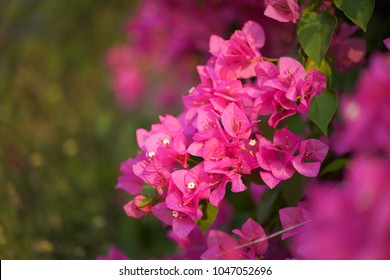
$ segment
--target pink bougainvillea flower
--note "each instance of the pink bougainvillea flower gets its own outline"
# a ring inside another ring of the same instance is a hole
[[[221,78],[232,76],[232,74],[238,78],[249,78],[254,75],[254,68],[256,63],[262,60],[259,50],[259,48],[263,47],[265,40],[264,30],[258,23],[251,21],[247,21],[242,30],[235,31],[229,40],[225,40],[216,35],[211,36],[210,41],[210,53],[216,58],[215,63],[215,67],[216,71]]]
[[[196,226],[196,225],[191,217],[185,213],[170,209],[164,201],[152,207],[152,212],[155,217],[164,223],[168,225],[172,225],[172,229],[176,236],[181,239],[186,237]],[[176,209],[176,204],[169,202],[174,205]]]
[[[283,180],[286,180],[292,177],[296,170],[297,171],[304,176],[313,177],[317,176],[321,163],[324,159],[328,151],[328,146],[319,140],[315,139],[302,140],[286,128],[276,131],[274,136],[273,143],[261,136],[258,136],[260,146],[259,151],[256,155],[257,160],[261,169],[260,171],[260,175],[265,184],[271,188],[273,188]],[[298,155],[294,154],[298,151]]]
[[[237,234],[240,238],[239,242],[228,234],[218,230],[211,230],[208,235],[207,240],[208,249],[201,255],[201,259],[259,259],[266,252],[268,245],[268,241],[264,240],[260,242],[254,242],[255,241],[265,238],[266,236],[261,226],[251,219],[248,219],[243,225],[241,229],[234,229],[233,233]],[[253,244],[246,244],[253,242]]]
[[[250,217],[243,225],[241,230],[235,228],[232,232],[236,234],[240,237],[240,244],[244,244],[248,243],[265,238],[266,235],[262,227],[252,219]],[[269,241],[265,240],[260,242],[252,244],[247,246],[249,249],[248,255],[254,257],[255,255],[259,256],[264,254],[267,250],[268,246],[268,242]]]
[[[201,259],[204,260],[213,259],[224,260],[243,259],[247,259],[244,249],[236,249],[239,245],[238,241],[226,233],[218,230],[211,230],[208,235],[207,240],[208,249],[201,255]]]
[[[204,165],[205,164],[201,163],[188,170],[178,170],[172,173],[171,177],[173,182],[178,189],[182,192],[184,201],[195,199],[208,199],[210,195],[210,186],[214,180],[211,176],[204,171]]]
[[[221,120],[225,130],[229,136],[235,138],[248,139],[251,133],[250,127],[251,125],[247,117],[235,103],[231,103],[223,112],[221,116]]]
[[[151,205],[150,203],[141,206],[142,201],[146,198],[145,196],[141,195],[137,195],[134,199],[127,203],[123,208],[125,212],[129,217],[138,218],[142,217],[150,213],[151,211]]]
[[[269,125],[275,128],[281,121],[299,112],[303,114],[309,113],[310,103],[313,97],[323,92],[326,87],[326,75],[312,68],[308,74],[302,64],[298,61],[292,58],[286,57],[280,57],[279,68],[272,63],[265,61],[259,62],[255,67],[258,89],[249,93],[251,97],[256,98],[254,102],[254,108],[258,114],[263,115],[272,114],[268,121]]]
[[[326,76],[314,68],[312,68],[308,74],[305,80],[302,85],[300,92],[297,96],[299,99],[299,104],[297,108],[297,111],[303,114],[309,113],[310,103],[314,96],[319,94],[325,91],[326,87]]]
[[[274,137],[274,141],[282,146],[274,146],[274,144],[262,137],[259,137],[260,147],[259,151],[256,155],[259,165],[264,171],[260,171],[260,175],[264,182],[271,188],[275,187],[281,180],[285,180],[291,178],[295,171],[292,162],[293,154],[297,148],[296,141],[297,136],[293,134],[286,129],[281,130],[276,132]]]
[[[297,23],[297,21],[300,17],[298,2],[297,0],[264,0],[266,7],[265,12],[264,10],[264,15],[274,19],[281,22],[290,22]]]
[[[306,205],[303,203],[298,203],[300,204],[296,207],[289,207],[283,208],[279,210],[279,215],[280,219],[283,229],[289,228],[300,224],[308,221],[312,219],[310,212],[306,209]],[[298,233],[303,229],[303,225],[301,226],[296,228],[282,234],[282,239],[285,239],[290,237],[293,236]]]
[[[131,158],[121,163],[120,168],[120,172],[121,174],[119,178],[115,188],[120,189],[122,189],[128,193],[132,195],[135,195],[141,193],[143,183],[142,179],[135,175],[133,171],[133,165],[139,161],[143,156],[140,153],[136,160]]]
[[[301,142],[299,147],[299,151],[298,155],[293,158],[292,163],[295,169],[301,174],[307,177],[317,177],[322,162],[325,158],[329,150],[328,146],[319,140],[315,139],[309,139]]]

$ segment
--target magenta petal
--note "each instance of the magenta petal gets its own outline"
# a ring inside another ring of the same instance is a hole
[[[220,253],[221,252],[219,246],[212,246],[214,247],[209,247],[200,257],[201,260],[213,260],[218,259],[218,256]]]
[[[221,116],[221,120],[226,132],[230,135],[230,136],[235,137],[243,136],[243,138],[248,138],[250,134],[250,131],[248,131],[249,123],[249,121],[247,117],[242,111],[235,103],[231,103],[223,112]]]
[[[211,193],[209,199],[210,203],[215,206],[218,206],[224,197],[225,196],[226,188],[226,183],[220,183]]]
[[[172,225],[173,219],[173,211],[167,208],[166,203],[164,202],[162,203],[160,203],[151,208],[151,210],[154,216],[165,224]]]
[[[293,165],[297,172],[307,177],[316,177],[318,174],[321,164],[320,162],[298,162],[292,161]]]
[[[133,199],[130,202],[125,205],[124,206],[123,208],[125,212],[129,217],[138,218],[142,217],[146,215],[147,215],[147,213],[138,209],[135,204]]]
[[[236,174],[232,181],[232,186],[231,191],[235,193],[245,191],[247,188],[243,182],[242,183],[241,175]]]
[[[198,142],[194,142],[187,148],[187,152],[192,155],[200,157],[204,154],[203,153],[204,143]]]
[[[146,130],[141,128],[142,129],[137,129],[136,133],[136,137],[138,145],[142,150],[144,147],[144,141],[148,138],[149,134],[150,133]]]
[[[272,175],[272,173],[264,171],[260,171],[260,175],[262,179],[267,186],[272,189],[278,184],[279,184],[281,180],[276,178]]]
[[[263,29],[258,23],[251,21],[247,21],[244,25],[243,29],[242,29],[246,36],[249,43],[257,48],[261,48],[264,46],[265,42],[265,34]]]
[[[220,52],[220,48],[223,43],[224,43],[224,39],[216,35],[212,35],[210,38],[209,47],[209,51],[212,55],[217,57],[218,56]]]
[[[266,237],[266,235],[262,227],[252,219],[250,218],[243,224],[241,232],[244,237],[245,235],[245,239],[240,243],[245,243],[250,242],[254,240],[257,240],[262,239]],[[260,255],[265,253],[268,247],[268,242],[269,241],[265,240],[264,241],[254,244],[253,246],[255,249],[257,255]]]
[[[171,174],[171,179],[172,179],[174,184],[184,193],[185,183],[185,175],[189,172],[186,170],[177,170]]]
[[[188,216],[182,216],[173,219],[172,226],[173,231],[177,236],[178,238],[182,239],[186,237],[196,226],[196,225],[192,219]]]
[[[288,207],[279,210],[279,215],[280,219],[283,229],[285,229],[296,225],[304,222],[311,219],[311,215],[308,211],[301,207]],[[298,228],[291,230],[287,232],[282,235],[282,239],[285,239],[294,235],[298,233],[302,230],[302,227],[298,227]]]

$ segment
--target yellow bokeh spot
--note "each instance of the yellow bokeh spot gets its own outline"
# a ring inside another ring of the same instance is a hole
[[[73,139],[67,139],[63,144],[63,151],[66,156],[75,156],[78,152],[78,146],[77,142]]]

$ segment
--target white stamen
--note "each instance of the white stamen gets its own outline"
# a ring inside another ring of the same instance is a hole
[[[178,212],[176,211],[172,211],[172,216],[176,218],[178,217]]]
[[[167,138],[166,137],[163,141],[163,145],[166,146],[168,146],[170,144],[170,140]]]
[[[190,189],[194,189],[195,187],[195,183],[193,182],[189,182],[187,185],[188,188]]]
[[[152,151],[148,153],[148,155],[151,159],[152,158],[156,155],[155,152]]]
[[[249,143],[249,145],[253,147],[254,146],[255,146],[257,142],[256,141],[255,139],[251,139]]]
[[[189,93],[192,93],[195,89],[195,87],[191,87],[189,91]]]

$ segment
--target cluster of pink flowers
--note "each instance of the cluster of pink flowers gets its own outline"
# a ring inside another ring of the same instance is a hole
[[[210,56],[206,63],[196,67],[200,82],[182,96],[184,108],[181,114],[160,116],[159,123],[151,125],[150,130],[137,129],[137,142],[140,149],[135,158],[131,158],[121,164],[117,188],[125,190],[132,198],[124,207],[126,214],[136,219],[151,214],[168,227],[168,237],[177,243],[182,251],[167,258],[196,259],[253,259],[290,257],[304,259],[390,259],[390,234],[389,179],[390,99],[390,54],[373,54],[367,69],[363,71],[352,95],[341,94],[341,120],[335,124],[330,139],[323,138],[338,154],[350,152],[345,158],[338,161],[335,154],[328,155],[328,145],[317,139],[294,134],[290,129],[290,117],[301,114],[303,121],[310,110],[312,100],[323,93],[332,83],[319,69],[325,69],[330,62],[339,75],[363,63],[366,55],[366,45],[364,39],[352,36],[360,28],[341,21],[330,39],[329,50],[320,67],[308,59],[306,65],[286,55],[286,50],[294,48],[295,34],[285,48],[281,46],[282,31],[289,33],[301,17],[301,13],[307,6],[309,13],[326,11],[337,14],[333,1],[305,2],[300,6],[297,0],[265,0],[261,7],[262,16],[252,20],[250,10],[258,5],[257,1],[228,1],[229,5],[217,4],[212,1],[191,2],[149,0],[140,6],[141,13],[127,25],[127,29],[140,48],[121,47],[109,55],[109,63],[113,68],[127,70],[115,85],[121,90],[128,86],[137,91],[144,90],[143,69],[137,65],[149,65],[141,52],[147,53],[156,73],[169,72],[175,81],[180,77],[179,87],[170,89],[169,93],[182,93],[192,79],[188,71],[189,53],[200,52],[208,46]],[[246,219],[241,228],[233,230],[234,236],[222,231],[231,221],[232,208],[225,196],[247,191],[256,205],[270,194],[270,207],[278,206],[281,230],[274,209],[265,219],[257,212],[255,217],[266,225],[266,232],[253,218]],[[316,181],[307,187],[306,192],[296,192],[292,198],[276,186],[293,177],[302,184],[302,176],[314,178],[318,176],[322,164],[326,157],[329,165],[323,170],[321,178],[337,180]],[[232,23],[243,23],[243,29],[234,31],[227,40],[225,27]],[[293,240],[286,246],[272,238],[278,235]],[[267,18],[287,25],[287,29],[279,28],[278,23],[270,29]],[[330,170],[341,168],[348,161],[344,172],[329,175]],[[200,15],[204,16],[205,25],[193,25]],[[245,10],[247,18],[233,15],[233,11]],[[334,108],[330,101],[325,109],[331,111],[338,105],[335,100]],[[304,131],[318,135],[307,124]],[[389,38],[383,41],[387,48],[390,44]],[[270,252],[272,241],[278,246]],[[112,251],[116,257],[123,257],[117,251]],[[156,7],[163,7],[157,14]],[[169,26],[178,26],[174,31]]]
[[[170,115],[160,118],[160,124],[152,125],[151,130],[139,129],[137,133],[137,141],[141,150],[135,159],[130,159],[122,164],[118,187],[135,196],[125,207],[126,213],[132,217],[140,217],[151,213],[165,224],[172,225],[173,233],[180,239],[187,237],[197,226],[197,222],[204,215],[199,204],[204,203],[219,206],[225,195],[227,184],[231,185],[232,193],[246,191],[245,176],[253,173],[261,176],[265,184],[273,189],[280,181],[289,179],[296,171],[304,176],[315,177],[328,151],[328,146],[316,139],[303,140],[286,128],[276,129],[272,141],[265,138],[257,126],[259,115],[270,116],[268,122],[271,127],[275,128],[281,120],[297,113],[306,114],[309,109],[311,99],[326,89],[326,76],[313,68],[307,73],[302,65],[292,58],[282,57],[278,66],[265,60],[259,51],[266,41],[262,27],[255,22],[249,21],[227,41],[215,35],[210,40],[210,51],[212,55],[207,64],[197,67],[201,83],[192,89],[188,95],[183,97],[185,111],[177,118]],[[219,256],[219,249],[228,250],[237,245],[230,237],[217,231],[210,231],[208,239],[209,250],[202,257]],[[240,230],[233,231],[241,237],[241,244],[258,236],[249,236],[251,229],[260,227],[254,231],[260,235],[264,234],[260,226],[250,219]],[[250,249],[241,249],[233,254],[244,258],[252,258],[264,253],[266,246],[258,244]],[[146,183],[156,191],[152,196],[141,195],[142,186]],[[223,237],[223,244],[216,243],[215,236]]]

